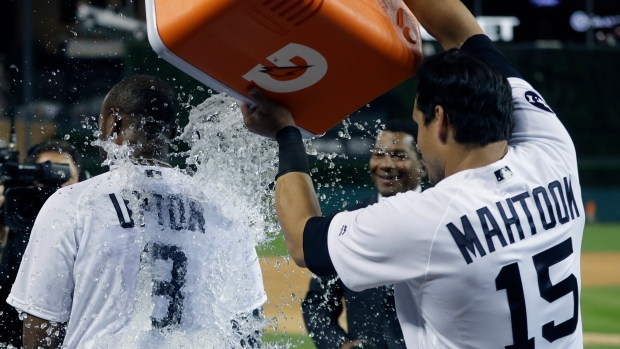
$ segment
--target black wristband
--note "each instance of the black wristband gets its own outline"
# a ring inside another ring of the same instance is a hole
[[[310,174],[306,152],[301,133],[295,126],[286,126],[277,132],[275,138],[279,146],[279,169],[275,179],[277,180],[280,176],[290,172],[302,172],[308,174]]]

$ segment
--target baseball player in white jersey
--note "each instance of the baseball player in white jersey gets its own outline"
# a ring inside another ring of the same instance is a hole
[[[259,336],[252,327],[246,334],[243,319],[261,306],[265,299],[260,269],[255,251],[243,227],[223,218],[217,203],[208,202],[187,176],[164,163],[167,144],[153,135],[164,135],[167,140],[175,135],[174,91],[161,80],[146,75],[125,78],[111,90],[104,102],[99,120],[101,139],[120,145],[128,142],[136,147],[130,160],[118,160],[109,172],[58,191],[48,200],[37,218],[18,276],[7,302],[26,314],[24,322],[24,347],[98,348],[139,347],[234,347],[256,345]],[[66,328],[64,339],[55,331]]]
[[[416,75],[420,81],[413,116],[419,127],[418,145],[434,187],[422,193],[402,193],[361,210],[340,213],[331,218],[322,217],[309,174],[302,141],[289,111],[268,100],[255,88],[250,91],[258,105],[258,109],[243,108],[246,125],[253,132],[276,139],[280,147],[280,165],[276,188],[276,207],[290,254],[297,263],[320,275],[337,273],[348,288],[359,290],[394,283],[397,312],[407,346],[413,348],[581,348],[583,344],[579,302],[580,286],[580,253],[584,218],[574,145],[565,128],[539,94],[519,74],[485,35],[465,6],[459,0],[406,0],[407,4],[423,25],[448,51],[427,59]]]

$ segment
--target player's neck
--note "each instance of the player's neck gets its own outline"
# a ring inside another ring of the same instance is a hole
[[[134,163],[139,165],[150,166],[172,167],[170,164],[160,157],[146,156],[136,156],[133,160]]]
[[[508,150],[508,146],[507,141],[502,141],[498,142],[494,142],[482,147],[477,146],[475,147],[457,144],[451,153],[446,163],[445,172],[446,177],[465,170],[480,168],[491,164],[498,161],[504,157]]]
[[[168,163],[168,155],[167,146],[155,146],[153,143],[139,143],[134,145],[133,158],[138,163],[144,165],[151,165],[171,167]]]

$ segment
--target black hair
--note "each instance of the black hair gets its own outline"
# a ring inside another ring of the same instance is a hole
[[[106,114],[111,108],[142,124],[142,129],[148,138],[153,138],[158,136],[163,133],[167,133],[176,128],[176,118],[177,106],[175,92],[167,83],[158,78],[147,75],[137,75],[127,77],[115,85],[109,92],[105,101]]]
[[[396,132],[403,133],[413,136],[414,142],[417,138],[418,128],[415,122],[411,120],[397,119],[391,119],[386,122],[383,131]]]
[[[511,88],[506,77],[480,60],[456,49],[452,49],[425,59],[416,76],[419,81],[417,100],[417,107],[423,113],[425,125],[429,125],[435,118],[435,106],[441,106],[448,117],[450,125],[453,129],[455,141],[462,144],[472,144],[483,146],[495,142],[509,139],[513,129],[513,105]]]
[[[79,169],[80,163],[81,158],[76,148],[68,142],[64,140],[48,140],[36,144],[32,146],[27,150],[27,154],[24,160],[25,163],[30,164],[35,164],[40,154],[47,152],[55,152],[69,155],[75,164]]]

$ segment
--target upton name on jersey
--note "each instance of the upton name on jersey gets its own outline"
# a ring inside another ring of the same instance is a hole
[[[137,191],[133,191],[130,193],[125,193],[125,197],[129,197],[139,203],[138,217],[141,218],[139,223],[141,227],[146,227],[145,212],[154,212],[157,217],[156,221],[151,222],[151,224],[156,222],[160,229],[169,228],[174,231],[188,231],[205,233],[205,227],[204,210],[201,204],[192,199],[175,194],[164,196],[153,191],[144,194]],[[123,196],[116,193],[110,193],[109,197],[116,210],[120,225],[124,228],[133,228],[135,225],[133,212],[129,207],[130,200],[123,199]],[[120,203],[124,203],[124,208]]]

